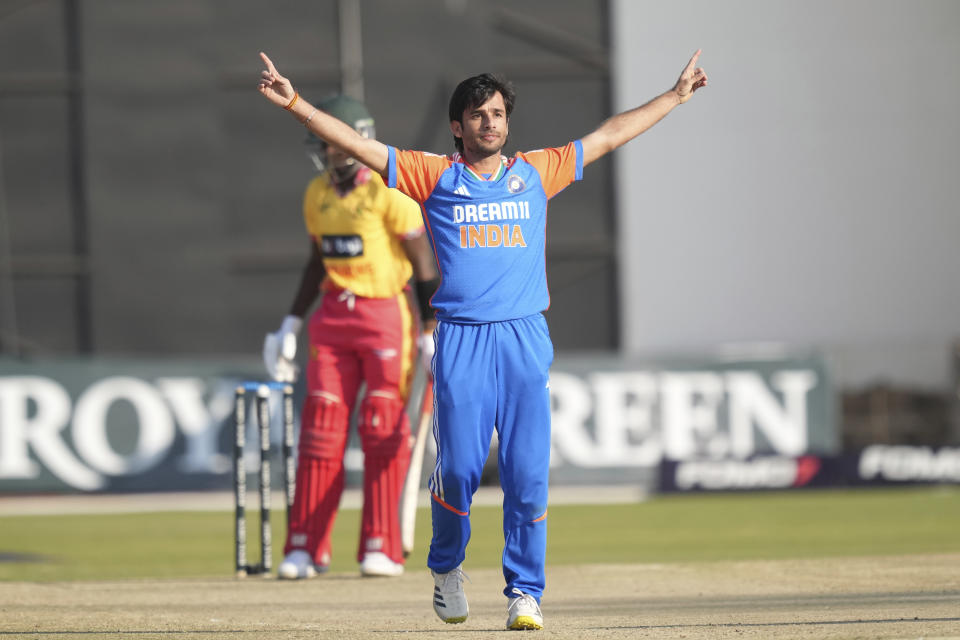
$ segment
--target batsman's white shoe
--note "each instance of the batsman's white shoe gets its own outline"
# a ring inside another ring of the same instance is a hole
[[[521,591],[514,587],[511,591],[514,595],[509,598],[508,615],[506,626],[508,630],[538,630],[543,629],[543,620],[539,605],[534,597]]]
[[[387,555],[381,552],[367,552],[364,556],[360,568],[362,576],[373,577],[393,577],[402,575],[404,571],[404,564],[393,562]]]
[[[307,551],[301,550],[291,550],[286,556],[278,568],[278,578],[291,580],[311,578],[318,574],[311,555]]]
[[[465,575],[459,566],[449,572],[445,573],[438,573],[431,570],[435,584],[433,600],[433,606],[438,617],[446,623],[462,623],[467,619],[469,611],[468,605],[462,585]]]

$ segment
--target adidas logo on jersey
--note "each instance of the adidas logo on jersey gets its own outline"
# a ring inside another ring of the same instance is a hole
[[[460,184],[454,191],[455,194],[466,197],[472,197],[466,186]]]

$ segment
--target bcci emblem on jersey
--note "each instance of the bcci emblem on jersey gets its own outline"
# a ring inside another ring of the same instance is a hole
[[[507,188],[510,193],[519,193],[525,189],[525,184],[522,178],[515,174],[509,176],[507,183]]]

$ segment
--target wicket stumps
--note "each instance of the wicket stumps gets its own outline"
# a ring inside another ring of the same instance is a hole
[[[295,461],[293,455],[294,431],[293,389],[290,384],[271,382],[244,382],[236,387],[234,418],[235,433],[233,459],[234,467],[235,521],[235,568],[237,577],[258,574],[268,575],[272,568],[272,543],[270,517],[271,476],[270,465],[270,430],[271,422],[269,402],[271,390],[282,390],[284,490],[288,520],[295,493]],[[245,460],[247,391],[256,393],[255,407],[260,453],[259,457],[260,563],[255,565],[247,565],[246,532],[246,469]]]

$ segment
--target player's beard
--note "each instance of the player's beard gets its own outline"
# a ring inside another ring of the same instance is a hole
[[[484,140],[484,134],[479,134],[472,140],[473,144],[467,147],[473,156],[486,157],[493,155],[499,155],[506,142],[506,133],[497,132],[496,138],[490,141]]]
[[[349,159],[340,166],[331,166],[328,169],[333,181],[338,187],[343,188],[349,187],[352,184],[355,177],[360,168],[360,163],[353,159]]]

